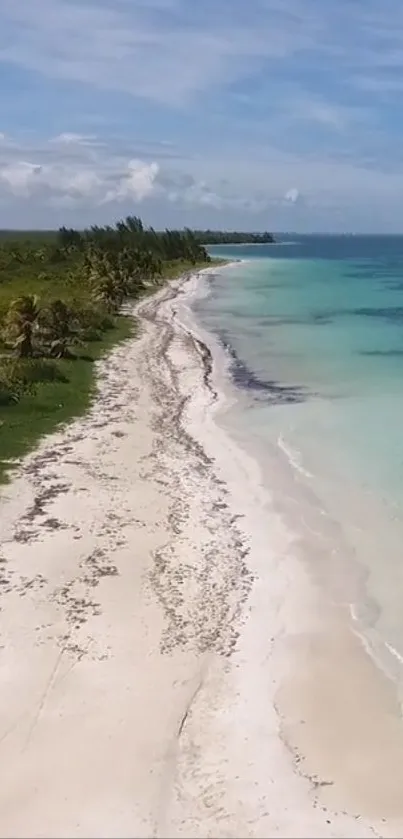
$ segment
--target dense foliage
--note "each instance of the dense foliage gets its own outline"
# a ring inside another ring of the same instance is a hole
[[[210,261],[206,250],[191,230],[158,232],[144,228],[140,218],[129,217],[112,227],[93,227],[84,231],[62,228],[57,232],[1,233],[0,238],[0,477],[2,470],[2,460],[25,450],[44,430],[51,430],[57,422],[85,409],[94,378],[90,364],[107,347],[129,334],[132,323],[119,315],[124,300],[137,298],[161,284],[164,279]]]
[[[192,265],[209,260],[208,253],[190,230],[157,232],[145,228],[138,217],[128,217],[114,226],[94,227],[81,232],[63,227],[55,234],[30,234],[26,240],[12,236],[3,239],[0,246],[0,333],[3,346],[0,361],[0,393],[5,358],[11,354],[19,358],[42,357],[65,357],[80,340],[88,340],[88,330],[86,326],[88,319],[99,324],[95,329],[97,337],[105,324],[105,314],[115,315],[126,298],[136,298],[148,288],[159,283],[167,265],[185,261]]]
[[[128,216],[124,221],[119,222],[113,227],[109,226],[101,227],[95,226],[81,232],[63,227],[58,232],[58,244],[65,248],[71,247],[84,252],[90,247],[116,253],[128,248],[137,259],[149,261],[147,270],[151,270],[161,262],[180,259],[192,262],[207,261],[208,256],[199,237],[189,229],[158,232],[151,228],[145,228],[140,218]]]

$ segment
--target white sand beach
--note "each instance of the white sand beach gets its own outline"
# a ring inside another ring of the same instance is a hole
[[[336,607],[325,605],[293,548],[292,536],[274,513],[257,464],[235,444],[215,419],[226,401],[212,357],[202,335],[195,336],[185,304],[198,278],[177,281],[136,307],[142,334],[120,346],[99,364],[99,391],[89,414],[46,440],[16,468],[12,481],[0,493],[0,755],[2,771],[0,790],[0,837],[336,837],[399,836],[403,831],[403,727],[391,684],[379,672]]]

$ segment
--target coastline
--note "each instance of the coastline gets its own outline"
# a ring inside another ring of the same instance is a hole
[[[191,320],[188,303],[199,281],[197,277],[175,281],[134,308],[142,326],[140,337],[126,341],[98,364],[99,393],[88,415],[48,438],[20,465],[10,483],[1,490],[1,608],[5,639],[1,654],[1,751],[7,771],[0,792],[0,836],[268,836],[398,836],[402,823],[396,797],[401,789],[400,723],[386,686],[357,641],[356,647],[335,607],[330,617],[318,591],[294,552],[293,538],[273,509],[256,461],[243,451],[215,419],[229,398],[222,390],[225,360]],[[355,737],[353,756],[358,758],[382,707],[390,725],[365,756],[369,774],[347,764],[342,738]],[[340,698],[340,678],[351,675],[352,697],[334,718]],[[374,699],[357,734],[362,698],[373,691]],[[381,769],[375,759],[388,746]],[[353,808],[367,802],[367,813]]]
[[[263,463],[253,446],[244,448],[226,425],[225,414],[237,397],[234,387],[226,381],[232,360],[213,335],[206,333],[192,315],[189,304],[198,290],[196,282],[188,284],[182,312],[182,326],[209,344],[213,363],[213,386],[219,395],[210,414],[211,428],[205,419],[200,427],[200,412],[195,408],[193,425],[191,414],[186,418],[208,453],[218,452],[215,462],[220,464],[222,477],[230,491],[232,505],[237,504],[251,545],[248,564],[254,576],[256,588],[261,583],[265,607],[255,602],[253,588],[249,601],[249,611],[257,617],[249,657],[253,662],[259,636],[273,632],[270,662],[261,663],[263,668],[276,670],[266,699],[271,693],[281,736],[293,758],[295,771],[310,781],[313,806],[329,816],[320,828],[320,836],[335,828],[338,835],[366,835],[378,830],[381,836],[398,836],[402,832],[403,730],[400,703],[395,684],[381,668],[351,615],[350,605],[323,588],[322,574],[315,569],[316,557],[304,557],[281,507],[274,503],[277,480],[265,484],[262,473]],[[272,604],[281,622],[268,620],[269,590],[280,585],[280,566],[286,562],[288,567],[281,569],[284,596]],[[301,835],[310,835],[315,829],[312,821]],[[228,464],[238,463],[232,474]],[[264,538],[267,546],[265,554],[261,550]],[[248,466],[248,482],[245,478],[246,462]],[[229,457],[224,464],[225,448]],[[280,686],[272,693],[273,683]],[[297,830],[294,824],[289,835]]]

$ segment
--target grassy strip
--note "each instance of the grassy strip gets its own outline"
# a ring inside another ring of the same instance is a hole
[[[38,382],[35,394],[24,394],[15,405],[0,406],[0,482],[7,482],[7,474],[14,458],[20,458],[33,449],[41,437],[54,431],[58,426],[84,414],[88,410],[94,395],[96,384],[96,373],[94,362],[123,340],[135,335],[135,322],[129,317],[116,318],[115,326],[104,334],[101,341],[88,343],[75,359],[64,359],[57,362],[63,381]],[[186,262],[178,261],[165,265],[164,274],[166,279],[173,279],[188,271],[193,271],[206,267],[206,263],[196,266]]]
[[[72,360],[65,359],[58,361],[61,377],[61,381],[37,382],[35,394],[24,394],[15,405],[0,406],[0,483],[7,481],[7,471],[13,458],[20,458],[31,450],[43,435],[51,433],[59,426],[86,412],[90,405],[95,389],[95,369],[94,362],[119,342],[131,336],[134,325],[130,318],[117,318],[116,326],[107,332],[101,342],[91,342],[79,356]]]

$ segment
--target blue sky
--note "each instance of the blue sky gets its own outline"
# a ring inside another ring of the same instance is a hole
[[[130,212],[159,227],[180,225],[306,231],[310,230],[403,232],[403,2],[397,0],[201,0],[25,0],[0,0],[0,227],[38,227],[110,222]]]

